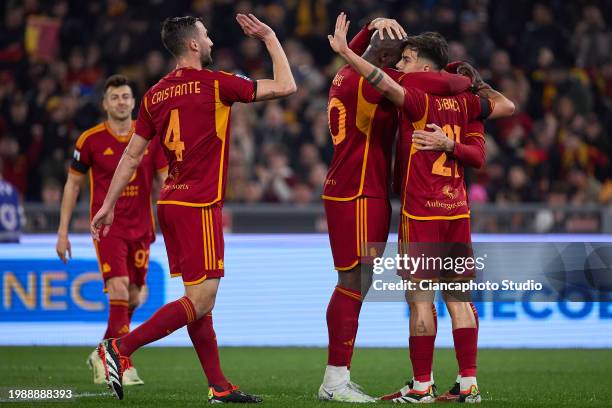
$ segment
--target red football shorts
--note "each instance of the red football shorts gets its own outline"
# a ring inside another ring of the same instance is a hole
[[[413,258],[419,257],[424,259],[429,258],[423,267],[417,268],[412,271],[397,271],[402,277],[417,280],[429,279],[436,280],[441,278],[455,280],[464,278],[469,279],[474,276],[474,268],[470,260],[464,265],[465,260],[473,257],[470,227],[470,218],[464,218],[453,220],[414,220],[402,214],[399,227],[399,250],[400,255],[406,254]],[[450,269],[439,265],[450,265],[448,258],[452,258],[454,267]]]
[[[149,249],[151,240],[149,236],[141,240],[131,241],[125,240],[121,238],[112,236],[106,237],[100,236],[100,241],[94,241],[96,252],[98,258],[99,266],[104,282],[113,277],[129,277],[129,284],[134,284],[141,288],[144,285],[149,263]]]
[[[368,248],[376,248],[374,252],[367,251],[368,247],[365,243],[386,243],[389,231],[391,207],[388,199],[367,197],[360,197],[349,201],[340,201],[324,200],[324,205],[327,221],[330,242],[335,269],[339,271],[347,271],[358,265],[363,257],[381,256],[385,246],[376,245]]]
[[[170,273],[172,277],[182,276],[183,284],[188,285],[194,285],[202,282],[208,278],[218,278],[224,276],[224,244],[222,214],[222,206],[218,204],[202,207],[192,207],[169,204],[162,204],[157,207],[158,217],[166,248],[170,267]]]

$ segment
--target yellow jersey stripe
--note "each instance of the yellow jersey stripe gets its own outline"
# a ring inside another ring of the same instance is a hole
[[[404,210],[403,209],[403,214],[407,217],[411,219],[423,221],[434,220],[453,220],[466,218],[470,218],[470,213],[461,214],[453,216],[416,216],[408,213]]]
[[[182,206],[193,207],[206,207],[214,204],[218,202],[220,199],[218,196],[216,199],[210,202],[206,203],[194,203],[181,201],[173,200],[158,200],[157,203],[159,205],[169,204]]]
[[[214,258],[212,244],[212,228],[209,215],[210,213],[210,208],[204,208],[204,215],[206,220],[207,238],[208,260],[209,258],[208,269],[214,269]]]
[[[355,260],[352,264],[346,267],[341,267],[335,266],[335,269],[339,271],[347,271],[354,268],[354,267],[358,265],[359,261],[360,260]]]
[[[202,208],[201,212],[202,232],[203,246],[204,268],[206,270],[208,270],[208,262],[207,245],[207,241],[206,222],[204,214],[204,208]]]
[[[367,204],[367,197],[364,197],[364,243],[368,244],[367,243],[369,242],[368,235],[368,231]],[[368,255],[367,252],[365,253],[366,257]]]
[[[345,295],[357,300],[362,301],[362,296],[349,291],[337,286],[336,287],[335,289],[339,292]]]
[[[207,279],[207,275],[204,275],[203,277],[195,281],[185,282],[184,283],[185,286],[190,286],[198,284],[202,282]]]
[[[207,215],[209,219],[210,236],[211,240],[212,264],[212,268],[210,269],[217,269],[217,261],[215,243],[215,236],[214,238],[215,231],[213,218],[212,213],[212,209],[208,208]]]
[[[87,138],[94,134],[98,133],[106,129],[105,123],[101,123],[97,125],[84,131],[79,137],[76,142],[76,147],[77,149],[81,149],[83,145]]]

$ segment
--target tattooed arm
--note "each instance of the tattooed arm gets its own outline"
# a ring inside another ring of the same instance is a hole
[[[334,36],[328,35],[329,42],[334,51],[342,57],[372,85],[377,91],[388,99],[395,105],[399,107],[403,106],[405,94],[403,87],[396,82],[380,68],[378,68],[350,50],[347,44],[346,37],[349,24],[344,13],[341,13],[337,18]]]

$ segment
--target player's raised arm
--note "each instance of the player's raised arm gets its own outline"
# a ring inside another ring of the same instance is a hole
[[[510,116],[514,114],[515,108],[514,103],[499,92],[494,89],[483,80],[479,72],[472,66],[469,63],[461,61],[456,61],[449,63],[445,69],[449,72],[456,73],[469,77],[472,81],[472,88],[475,93],[484,98],[488,98],[491,103],[491,111],[488,118],[492,119]]]
[[[495,90],[489,86],[480,89],[477,94],[482,97],[488,98],[491,102],[491,114],[487,117],[490,119],[494,119],[498,118],[507,117],[513,115],[515,111],[515,107],[514,103],[499,92]]]
[[[396,82],[388,75],[383,71],[356,54],[348,47],[346,37],[350,23],[347,19],[345,14],[341,13],[337,18],[334,36],[328,35],[329,42],[333,50],[343,58],[371,84],[375,89],[398,107],[403,106],[405,93],[403,87]]]
[[[94,239],[99,240],[99,233],[103,227],[103,234],[105,237],[113,221],[114,207],[122,192],[128,184],[132,176],[138,167],[149,143],[149,141],[139,135],[134,134],[124,152],[115,171],[105,199],[100,209],[93,218],[90,226],[92,235]]]
[[[236,19],[246,35],[264,42],[273,63],[273,79],[258,80],[257,85],[255,99],[257,101],[273,99],[290,95],[296,92],[297,88],[290,66],[285,53],[273,30],[268,26],[260,21],[252,14],[247,15],[241,14],[237,14]]]
[[[370,44],[373,34],[377,33],[380,40],[384,40],[385,34],[388,38],[395,39],[401,39],[406,37],[407,35],[402,26],[394,19],[384,18],[380,17],[373,20],[359,31],[348,44],[349,48],[358,55],[363,55]]]

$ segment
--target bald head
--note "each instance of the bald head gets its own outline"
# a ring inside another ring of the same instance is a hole
[[[391,39],[386,32],[383,31],[383,37],[381,40],[378,29],[371,37],[370,44],[368,48],[363,55],[363,58],[379,67],[394,67],[401,57],[402,51],[405,45],[405,40],[399,39]]]

